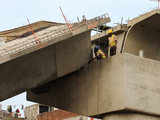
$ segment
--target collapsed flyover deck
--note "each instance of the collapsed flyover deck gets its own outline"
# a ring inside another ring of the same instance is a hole
[[[23,38],[19,38],[12,41],[6,43],[0,47],[0,75],[1,73],[0,88],[1,93],[0,96],[0,100],[4,100],[10,97],[14,96],[23,92],[26,90],[33,88],[58,78],[75,71],[79,69],[87,63],[89,59],[90,53],[90,30],[93,29],[89,26],[96,27],[101,24],[104,24],[110,21],[110,17],[102,15],[104,16],[97,17],[86,22],[76,23],[72,24],[72,32],[68,29],[67,25],[62,24],[49,27],[40,31],[36,32],[36,39],[34,35],[31,35]]]
[[[116,120],[124,118],[128,120],[132,119],[135,114],[140,114],[137,118],[146,120],[148,116],[156,120],[160,118],[160,103],[159,105],[160,97],[160,73],[160,46],[159,48],[160,38],[159,34],[160,32],[160,10],[156,10],[145,14],[135,19],[131,20],[125,29],[117,29],[116,33],[118,41],[117,46],[117,55],[101,61],[96,61],[96,60],[82,69],[69,75],[52,82],[40,87],[31,90],[27,92],[27,99],[36,102],[43,104],[53,105],[59,108],[70,111],[85,115],[98,117],[107,115],[105,120],[111,120],[108,115],[117,116],[118,112],[123,116],[115,117]],[[108,39],[108,34],[104,33],[101,33],[92,37],[92,40],[99,40],[99,41]],[[141,50],[143,51],[143,55],[139,56]],[[130,112],[129,116],[126,115]],[[124,116],[121,114],[124,113]]]

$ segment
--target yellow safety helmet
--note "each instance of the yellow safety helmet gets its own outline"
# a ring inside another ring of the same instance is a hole
[[[113,31],[114,30],[110,29],[105,32],[108,34],[109,34],[113,32]]]

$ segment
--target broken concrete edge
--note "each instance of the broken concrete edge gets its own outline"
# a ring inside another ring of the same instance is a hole
[[[19,94],[23,92],[28,89],[33,89],[31,88],[37,87],[50,81],[54,80],[59,77],[63,76],[79,69],[83,66],[88,63],[90,52],[90,31],[89,31],[77,35],[72,37],[67,40],[60,42],[35,52],[30,53],[8,62],[1,64],[0,70],[1,72],[1,85],[3,89],[6,88],[6,89],[11,88],[5,92],[1,92],[5,94],[0,94],[0,99],[1,101],[14,96],[15,94]],[[13,85],[15,87],[10,87]],[[7,75],[10,74],[9,76]]]
[[[0,64],[3,64],[4,63],[12,60],[22,56],[25,55],[26,55],[39,50],[52,45],[56,43],[61,42],[70,38],[74,36],[76,36],[80,34],[91,30],[88,30],[87,26],[85,25],[84,27],[80,28],[80,29],[75,31],[72,33],[68,33],[57,38],[56,38],[53,40],[49,42],[45,43],[44,42],[39,44],[39,45],[31,47],[32,48],[26,49],[16,54],[10,55],[8,55],[1,57],[0,62]]]
[[[53,40],[56,40],[52,42],[54,43],[48,43],[50,42],[44,43],[40,43],[39,45],[31,47],[32,48],[26,49],[18,53],[12,55],[2,56],[0,60],[0,64],[2,64],[15,59],[24,55],[26,55],[39,50],[49,46],[55,43],[59,42],[63,40],[65,40],[72,37],[71,34],[66,34],[68,35],[62,36],[59,38]],[[65,38],[66,39],[63,38],[64,36]]]
[[[11,29],[3,31],[0,31],[0,36],[6,36],[11,33],[15,33],[13,34],[18,33],[15,31],[22,30],[23,32],[24,29],[28,29],[30,26],[31,25],[34,29],[35,26],[41,26],[39,27],[40,29],[42,24],[47,24],[45,25],[50,27],[53,26],[66,25],[64,23],[60,23],[48,21],[38,21],[33,23],[32,23],[29,25],[26,25]]]
[[[25,55],[43,48],[51,45],[58,42],[62,41],[77,35],[84,32],[91,31],[92,29],[93,28],[88,28],[88,25],[86,24],[82,24],[81,27],[77,26],[78,27],[76,30],[72,31],[69,32],[71,33],[67,33],[65,37],[65,34],[54,39],[57,39],[56,41],[54,40],[52,44],[52,40],[51,43],[45,42],[39,43],[39,45],[31,47],[32,48],[25,49],[21,51],[18,53],[11,55],[6,55],[1,57],[0,64],[2,64],[6,62],[17,58],[18,57]],[[100,16],[101,17],[97,17],[90,20],[87,22],[91,22],[91,26],[93,23],[94,27],[100,26],[98,25],[104,24],[110,22],[110,17],[108,16],[104,18]],[[76,27],[76,26],[73,26],[73,28]]]

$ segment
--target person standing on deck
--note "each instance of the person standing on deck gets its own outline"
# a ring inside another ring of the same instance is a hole
[[[116,55],[117,47],[117,37],[114,35],[113,35],[109,38],[109,42],[110,52],[110,56],[112,56]]]

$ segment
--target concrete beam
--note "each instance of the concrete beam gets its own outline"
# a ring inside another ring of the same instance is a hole
[[[35,94],[34,90],[27,93],[27,99],[31,101],[38,102],[38,103],[52,105],[62,109],[81,114],[89,116],[94,116],[117,111],[124,111],[122,110],[134,111],[147,114],[160,115],[160,103],[159,105],[160,97],[159,91],[160,89],[159,82],[160,76],[159,74],[160,70],[160,62],[148,59],[138,57],[133,55],[127,54],[120,54],[116,56],[103,61],[96,61],[77,72],[73,73],[54,82],[48,84],[47,88],[49,88],[47,92]]]
[[[1,101],[13,96],[14,96],[23,92],[26,90],[36,87],[40,85],[56,79],[79,69],[87,63],[89,59],[90,51],[90,31],[88,31],[72,37],[72,38],[67,39],[52,45],[34,52],[17,58],[11,61],[5,62],[7,63],[0,64],[0,71],[1,75],[0,86],[0,91],[4,91],[0,93],[0,99]]]
[[[106,15],[102,15],[93,19],[74,24],[72,24],[72,30],[68,29],[67,25],[54,26],[38,32],[36,32],[36,38],[31,35],[24,38],[14,40],[10,42],[6,43],[2,46],[0,46],[0,70],[1,74],[0,87],[0,91],[3,91],[0,97],[0,101],[8,98],[18,94],[32,88],[37,87],[41,85],[50,81],[71,73],[78,70],[86,64],[88,63],[90,55],[91,47],[91,42],[90,30],[102,24],[110,22],[110,18]],[[3,90],[8,88],[12,88],[6,91]]]

